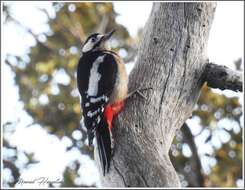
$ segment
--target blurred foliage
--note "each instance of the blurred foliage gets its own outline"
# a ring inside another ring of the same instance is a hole
[[[39,161],[35,160],[34,155],[33,153],[27,153],[23,151],[19,150],[19,148],[15,146],[12,146],[10,142],[8,141],[6,137],[7,137],[14,133],[17,123],[10,122],[6,122],[8,123],[3,124],[3,135],[4,133],[3,140],[3,160],[4,170],[11,173],[11,177],[7,180],[3,180],[3,184],[5,187],[8,186],[12,187],[17,183],[23,169],[27,169],[29,167],[33,164],[37,164],[38,162]]]
[[[176,169],[179,173],[181,177],[183,186],[192,186],[221,187],[237,187],[236,183],[238,179],[242,179],[242,162],[243,158],[242,139],[242,132],[243,128],[241,119],[242,115],[242,107],[239,101],[238,97],[228,97],[222,94],[217,93],[205,85],[204,84],[200,96],[192,117],[200,120],[199,126],[201,127],[200,131],[196,134],[192,134],[190,129],[187,125],[182,127],[175,137],[174,142],[171,148],[170,155]],[[199,137],[204,134],[208,134],[201,145],[203,147],[203,143],[209,151],[206,152],[200,149],[196,142]],[[209,170],[204,172],[202,165],[203,162],[207,162],[208,159],[211,162],[208,164]],[[190,149],[191,154],[186,156],[183,152],[184,147]]]
[[[55,135],[61,139],[65,137],[70,139],[72,143],[67,149],[67,151],[75,148],[83,154],[89,154],[92,158],[92,150],[87,145],[86,136],[81,134],[81,138],[74,138],[74,132],[79,132],[85,134],[80,122],[81,118],[80,102],[76,85],[76,75],[75,77],[77,63],[80,56],[80,48],[87,35],[93,32],[106,32],[116,28],[117,30],[111,43],[112,49],[118,51],[123,58],[125,62],[133,61],[136,51],[136,44],[139,43],[141,31],[136,39],[131,38],[125,27],[116,23],[117,14],[114,10],[112,3],[93,3],[89,2],[79,3],[52,3],[55,12],[55,17],[53,17],[44,9],[39,9],[45,14],[48,19],[49,32],[38,35],[11,16],[11,6],[4,5],[5,23],[9,22],[13,22],[21,27],[35,39],[36,43],[30,50],[26,56],[20,57],[13,55],[8,55],[5,61],[15,73],[15,82],[19,89],[20,101],[24,102],[24,108],[33,119],[33,124],[39,124],[51,134]],[[182,127],[181,131],[178,131],[170,152],[171,158],[176,169],[179,173],[183,186],[215,186],[226,187],[236,186],[236,180],[242,177],[242,132],[240,120],[242,113],[242,109],[237,97],[231,98],[218,94],[214,92],[206,86],[204,86],[196,108],[193,113],[193,118],[200,118],[200,125],[202,128],[198,134],[193,135],[188,126]],[[17,182],[22,170],[22,169],[16,162],[20,154],[24,154],[28,161],[22,164],[24,169],[37,162],[32,155],[18,151],[16,147],[11,147],[10,143],[4,137],[4,169],[10,169],[13,178],[4,181],[5,185],[12,186]],[[81,186],[86,187],[86,184],[77,184],[75,179],[79,177],[78,171],[80,167],[81,163],[74,161],[75,167],[67,166],[63,174],[63,179],[62,187],[72,187]],[[210,134],[207,138],[204,143],[209,144],[213,150],[212,154],[202,153],[196,143],[195,139],[207,130]],[[215,146],[213,139],[217,138],[217,134],[221,131],[229,135],[229,141],[221,143],[220,147]],[[236,122],[240,129],[238,132],[231,127],[218,126],[219,122],[226,118],[230,121]],[[205,157],[211,158],[215,160],[215,164],[211,166],[209,172],[203,172],[202,161]],[[192,156],[188,156],[183,153],[184,147],[189,147]],[[12,123],[7,123],[4,129]]]

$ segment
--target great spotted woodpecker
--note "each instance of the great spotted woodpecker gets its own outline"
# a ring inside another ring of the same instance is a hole
[[[125,67],[120,58],[116,53],[105,49],[104,46],[105,42],[110,39],[114,31],[104,35],[97,33],[90,35],[84,43],[82,49],[82,55],[79,61],[77,69],[77,83],[81,98],[81,106],[83,111],[84,123],[87,129],[89,144],[91,147],[95,135],[101,164],[104,176],[105,172],[109,172],[110,162],[112,156],[113,142],[111,130],[113,117],[123,108],[125,99],[126,99],[128,91],[128,78]]]

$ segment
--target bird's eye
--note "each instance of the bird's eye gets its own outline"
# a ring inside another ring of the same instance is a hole
[[[93,42],[97,41],[96,40],[96,38],[94,37],[90,40]]]

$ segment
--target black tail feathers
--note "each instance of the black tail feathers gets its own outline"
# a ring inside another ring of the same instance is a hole
[[[102,168],[103,174],[104,176],[106,172],[108,173],[109,171],[111,158],[112,154],[111,137],[110,131],[107,123],[105,119],[103,118],[97,127],[95,132],[97,143],[98,151],[100,159],[101,166]]]
[[[89,146],[92,146],[94,137],[96,138],[98,151],[100,159],[100,164],[102,168],[103,176],[107,172],[109,172],[111,158],[112,156],[112,142],[113,142],[111,134],[106,120],[103,112],[105,105],[108,100],[108,99],[103,98],[107,96],[104,95],[100,97],[94,97],[88,96],[84,93],[82,104],[84,120],[84,123],[87,129],[88,141]]]
[[[93,143],[94,133],[95,128],[94,130],[90,131],[92,130],[88,130],[88,142],[89,146],[92,146]]]

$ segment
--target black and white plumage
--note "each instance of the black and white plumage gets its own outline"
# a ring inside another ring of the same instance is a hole
[[[83,53],[79,61],[77,69],[77,83],[80,95],[81,95],[81,106],[83,111],[84,121],[87,130],[89,145],[92,145],[94,137],[96,137],[97,145],[102,168],[104,176],[109,170],[111,157],[112,147],[111,131],[110,130],[107,116],[105,112],[106,107],[122,101],[127,97],[127,86],[128,80],[124,64],[121,62],[119,57],[116,53],[103,49],[104,42],[110,38],[113,32],[109,33],[110,34],[102,35],[97,33],[90,36],[88,38],[85,42],[82,49]]]

